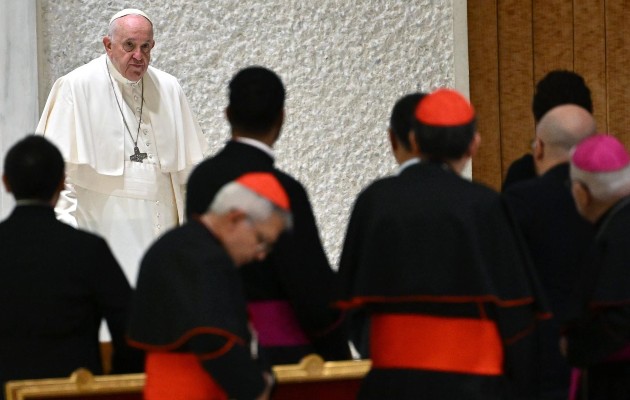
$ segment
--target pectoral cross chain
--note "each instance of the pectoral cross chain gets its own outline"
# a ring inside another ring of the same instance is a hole
[[[142,163],[144,159],[148,158],[147,157],[147,153],[142,153],[140,152],[138,147],[136,145],[134,148],[134,155],[131,155],[130,158],[131,161],[136,162]]]

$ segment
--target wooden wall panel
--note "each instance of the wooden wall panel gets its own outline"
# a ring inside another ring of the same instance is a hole
[[[531,100],[536,82],[552,69],[566,69],[575,71],[584,77],[591,91],[599,131],[614,133],[630,150],[630,27],[625,16],[630,15],[630,0],[480,0],[469,3],[469,38],[471,99],[478,111],[484,144],[479,156],[473,160],[473,177],[498,189],[508,167],[512,161],[530,150],[529,145],[534,134],[534,124],[531,112]]]
[[[477,180],[497,189],[501,186],[501,158],[499,92],[497,16],[496,0],[482,0],[475,3],[474,7],[468,6],[470,94],[471,101],[477,114],[478,129],[482,137],[482,143],[479,150],[472,163],[473,177]]]
[[[534,85],[550,71],[558,69],[573,70],[574,66],[573,37],[573,0],[533,0],[533,33],[534,43],[533,47],[534,57]]]
[[[630,102],[628,96],[630,88],[630,36],[628,32],[628,16],[630,12],[630,1],[625,0],[606,1],[606,55],[608,120],[608,131],[622,140],[627,146],[630,142]]]
[[[606,35],[605,2],[598,0],[580,0],[575,2],[574,9],[574,62],[575,72],[583,76],[590,89],[593,102],[593,113],[597,122],[598,131],[606,132],[608,128],[606,69]]]
[[[515,159],[523,155],[524,149],[528,149],[534,133],[534,123],[531,114],[531,101],[533,93],[533,65],[532,0],[499,0],[498,5],[499,62],[500,100],[500,115],[502,162],[501,177],[505,174],[510,163]]]

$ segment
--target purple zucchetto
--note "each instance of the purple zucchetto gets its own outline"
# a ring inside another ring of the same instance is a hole
[[[601,133],[589,137],[580,142],[576,147],[572,155],[571,161],[574,166],[584,171],[593,173],[618,171],[630,165],[630,156],[621,142],[613,136],[607,134]]]

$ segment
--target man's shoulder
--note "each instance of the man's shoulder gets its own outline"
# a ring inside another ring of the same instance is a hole
[[[272,158],[260,150],[248,145],[241,145],[240,143],[228,142],[226,145],[213,155],[205,159],[196,166],[191,175],[191,179],[215,180],[224,181],[229,181],[245,173],[260,171],[270,172],[288,176],[274,167]]]
[[[179,87],[180,85],[178,79],[173,75],[164,71],[159,69],[152,66],[149,66],[146,73],[153,77],[158,81],[159,81],[161,85],[166,84]]]
[[[272,171],[276,177],[280,182],[286,188],[287,185],[293,187],[300,188],[301,190],[305,190],[303,184],[299,180],[288,173],[280,169],[274,167]]]
[[[106,72],[106,65],[102,57],[97,57],[89,62],[78,67],[69,72],[60,78],[64,83],[77,84],[88,83],[92,83],[97,76],[102,75],[101,78],[107,77]],[[99,71],[103,73],[99,75]]]
[[[536,177],[531,179],[519,182],[516,182],[511,185],[502,192],[503,197],[507,199],[522,198],[529,198],[533,196],[540,192],[541,185],[540,178]]]
[[[570,195],[570,190],[568,173],[564,174],[562,170],[555,170],[534,178],[512,184],[503,193],[505,198],[509,200],[518,198],[521,199],[526,199],[532,202],[538,202],[543,201],[548,204],[552,198],[564,198]]]
[[[606,224],[606,221],[602,226],[604,232],[608,232],[608,236],[613,231],[612,237],[614,237],[617,242],[630,242],[630,236],[625,233],[630,222],[630,195],[620,201],[607,212],[610,214],[609,220]],[[599,224],[601,224],[600,220]]]
[[[389,193],[396,190],[400,187],[406,186],[403,179],[402,180],[400,176],[394,175],[390,176],[382,177],[376,179],[365,186],[361,191],[359,196],[364,195],[370,195],[384,193]]]
[[[353,208],[355,211],[359,209],[368,209],[375,207],[380,212],[384,212],[390,205],[399,204],[399,200],[403,197],[414,197],[411,193],[418,189],[415,184],[411,184],[400,177],[401,176],[393,175],[376,179],[368,184],[360,190],[354,202]]]
[[[449,197],[458,197],[463,203],[467,200],[475,201],[479,199],[482,201],[489,199],[495,199],[500,197],[499,193],[482,182],[478,182],[467,178],[458,174],[443,166],[436,165],[432,165],[423,169],[419,168],[416,177],[411,177],[411,179],[418,179],[419,185],[425,190],[439,190],[442,195]]]
[[[56,220],[55,223],[56,229],[59,234],[61,238],[69,238],[71,242],[81,243],[86,246],[94,246],[98,247],[107,246],[105,239],[101,236],[95,233],[85,230],[81,228],[76,228],[60,221]]]
[[[478,210],[486,207],[490,209],[498,207],[503,201],[501,194],[492,188],[483,183],[474,181],[460,176],[456,176],[450,180],[451,181],[440,188],[448,204],[459,204],[462,208],[467,207],[473,207]],[[435,191],[440,185],[435,185]],[[425,190],[431,190],[430,186]]]
[[[170,230],[156,240],[147,251],[143,259],[143,264],[169,264],[169,269],[171,262],[164,262],[170,260],[177,263],[190,264],[208,263],[208,259],[214,262],[224,262],[227,256],[226,252],[216,239],[211,235],[203,225],[193,221],[188,222]]]
[[[189,182],[206,181],[219,182],[232,180],[239,175],[256,169],[255,165],[252,166],[253,161],[247,157],[243,157],[233,150],[226,146],[211,156],[207,157],[195,166],[189,178]]]
[[[54,218],[44,218],[34,224],[31,217],[25,219],[19,216],[12,216],[0,223],[0,235],[8,234],[13,235],[19,234],[21,229],[36,229],[40,235],[46,235],[46,241],[50,244],[60,248],[76,249],[83,251],[92,251],[98,248],[105,248],[107,245],[104,239],[100,236],[91,232],[73,227]],[[33,241],[33,236],[29,236],[24,239],[28,241]]]

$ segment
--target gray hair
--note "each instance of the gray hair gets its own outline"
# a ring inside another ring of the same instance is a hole
[[[278,207],[266,198],[262,197],[246,187],[234,181],[223,186],[217,194],[207,211],[220,215],[226,214],[233,210],[240,210],[253,220],[258,222],[267,220],[275,211],[284,221],[285,229],[292,229],[292,218],[291,213]]]
[[[621,170],[608,172],[590,172],[583,170],[571,163],[570,170],[571,181],[576,180],[581,182],[587,187],[594,198],[601,201],[607,201],[630,194],[630,165],[625,167]]]

